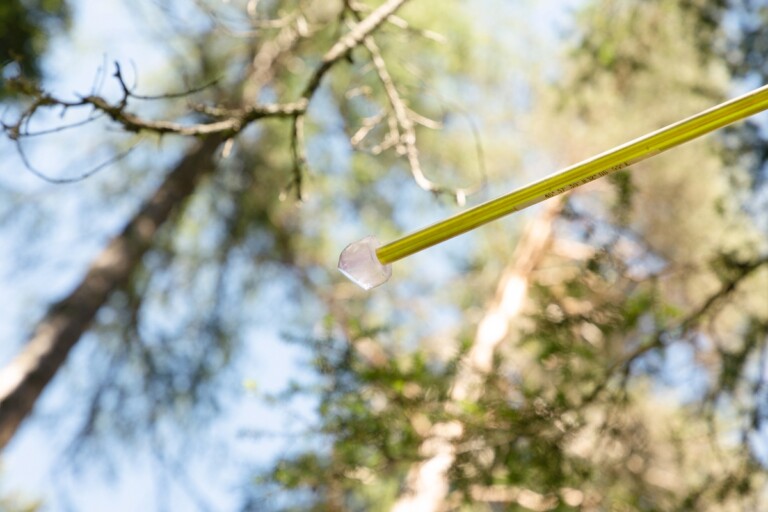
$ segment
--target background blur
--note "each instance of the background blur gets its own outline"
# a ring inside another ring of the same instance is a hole
[[[387,241],[768,82],[768,3],[760,0],[380,1],[248,0],[4,0],[0,12],[0,122],[0,440],[0,510],[319,510],[758,510],[768,497],[768,170],[768,118],[764,114],[394,264],[391,282],[367,293],[344,279],[335,267],[343,246],[370,234]]]

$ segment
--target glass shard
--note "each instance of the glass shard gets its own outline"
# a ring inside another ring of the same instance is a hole
[[[364,289],[368,290],[387,282],[391,276],[391,265],[383,265],[379,260],[376,254],[376,249],[381,245],[375,237],[369,236],[361,240],[348,245],[342,252],[339,259],[338,269],[349,279]]]

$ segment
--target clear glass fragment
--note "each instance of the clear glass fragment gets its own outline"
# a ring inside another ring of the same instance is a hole
[[[383,265],[379,260],[376,254],[376,249],[381,245],[375,237],[369,236],[347,246],[342,252],[339,259],[338,269],[349,279],[364,289],[368,290],[387,282],[391,276],[391,265]]]

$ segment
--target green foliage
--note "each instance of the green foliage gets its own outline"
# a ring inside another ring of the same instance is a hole
[[[315,497],[315,510],[330,510],[336,507],[349,507],[354,510],[385,510],[385,504],[394,498],[393,487],[381,495],[360,484],[377,480],[380,475],[401,475],[416,460],[421,436],[429,426],[445,417],[440,405],[446,394],[446,384],[451,381],[455,366],[429,364],[421,352],[394,355],[388,354],[373,341],[372,336],[380,340],[390,335],[386,330],[353,332],[354,339],[339,339],[331,336],[303,341],[315,355],[312,365],[319,381],[306,385],[297,384],[272,401],[279,402],[304,396],[317,397],[319,401],[317,406],[319,430],[298,434],[318,439],[324,447],[299,452],[280,459],[269,472],[257,478],[261,485],[275,484],[288,491],[311,492]],[[330,445],[325,445],[325,440],[333,441]]]
[[[40,78],[41,70],[41,61],[51,37],[57,31],[67,27],[70,14],[68,4],[63,0],[5,0],[0,6],[0,44],[0,72],[2,76],[0,83],[0,101],[14,95],[13,89],[8,86],[8,80],[15,76],[23,76],[28,79],[35,80]]]
[[[768,42],[768,32],[765,21],[768,17],[768,7],[764,2],[754,1],[737,2],[737,11],[741,15],[734,17],[739,29],[729,33],[724,43],[718,46],[718,51],[729,67],[730,71],[736,79],[749,82],[768,83],[768,65],[765,58],[765,49]],[[729,135],[726,139],[727,159],[736,167],[743,166],[750,170],[751,186],[758,191],[764,190],[768,181],[768,138],[759,123],[751,120],[726,130]]]
[[[524,509],[514,494],[521,489],[535,493],[541,510],[739,510],[759,501],[765,472],[748,441],[761,423],[766,337],[762,265],[755,248],[765,242],[751,217],[742,212],[743,187],[724,175],[722,144],[692,145],[673,156],[613,176],[602,188],[575,195],[558,224],[558,235],[588,249],[586,258],[549,255],[536,273],[525,314],[497,355],[477,400],[451,403],[449,390],[461,357],[472,347],[471,323],[452,339],[456,350],[447,358],[431,357],[422,349],[405,349],[398,341],[400,322],[392,315],[383,325],[372,303],[346,305],[348,316],[334,317],[346,337],[311,341],[322,390],[318,411],[323,449],[302,450],[281,460],[265,481],[314,493],[309,500],[319,510],[387,510],[430,426],[442,420],[457,420],[464,428],[449,475],[449,508],[460,510],[494,510],[498,505],[490,488],[510,491],[503,506]],[[625,2],[597,0],[582,10],[580,30],[563,83],[557,86],[561,100],[554,112],[536,106],[547,127],[566,126],[562,135],[548,131],[558,151],[585,156],[701,109],[723,97],[727,84],[724,61],[710,49],[722,47],[724,2]],[[483,305],[475,291],[485,286],[483,265],[468,265],[460,282],[466,293],[456,298],[465,313]],[[344,111],[353,126],[374,113],[371,102],[359,97]],[[360,184],[375,186],[377,175],[362,156],[352,169]],[[372,344],[385,354],[377,365],[361,357]],[[386,39],[383,49],[393,52],[398,42]],[[377,88],[376,82],[362,76],[362,87]],[[363,189],[361,204],[377,200]],[[743,441],[735,446],[727,440],[736,433]],[[735,151],[746,159],[749,151],[739,146]],[[408,98],[415,104],[424,99],[416,93]]]
[[[288,451],[249,480],[244,508],[256,510],[389,510],[436,423],[456,420],[463,428],[448,476],[447,510],[522,510],[521,496],[534,496],[552,510],[739,510],[758,500],[765,485],[764,464],[750,440],[766,426],[766,237],[743,201],[758,195],[738,179],[747,164],[757,170],[767,155],[763,131],[755,125],[688,146],[574,193],[556,223],[553,247],[532,272],[523,311],[514,320],[475,399],[453,400],[451,392],[502,270],[514,250],[516,227],[501,223],[472,234],[446,253],[435,252],[397,268],[398,278],[370,295],[360,295],[332,269],[341,247],[357,235],[374,232],[383,238],[457,209],[416,186],[404,160],[405,145],[393,135],[391,84],[414,115],[417,144],[426,175],[448,188],[476,182],[480,166],[471,127],[483,122],[491,179],[510,181],[519,162],[583,158],[704,108],[724,97],[734,81],[756,72],[763,29],[750,26],[736,37],[742,57],[717,53],[728,46],[721,15],[766,11],[713,0],[594,0],[584,5],[561,83],[542,87],[542,78],[523,68],[526,117],[514,118],[504,90],[520,84],[495,67],[498,61],[517,71],[512,51],[474,19],[474,3],[413,2],[374,36],[393,84],[378,75],[369,49],[358,47],[325,77],[306,117],[307,170],[292,159],[291,118],[270,119],[228,141],[217,169],[158,236],[135,275],[104,309],[92,332],[99,336],[90,405],[80,433],[85,442],[103,436],[134,442],[153,429],[166,441],[184,428],[195,432],[218,414],[228,369],[257,339],[250,332],[263,324],[281,324],[308,356],[307,372],[282,393],[261,397],[272,406],[311,402],[312,426],[294,433]],[[200,23],[188,29],[186,67],[200,81],[222,78],[189,101],[197,106],[296,100],[329,47],[378,2],[359,4],[300,1],[258,3],[261,25],[245,17],[245,2],[198,2]],[[34,77],[45,12],[67,13],[63,3],[42,3],[31,9],[8,1],[0,9],[0,21],[16,16],[23,32],[9,34],[25,73]],[[264,82],[251,81],[260,50],[275,49],[293,23],[304,31],[297,42],[272,62]],[[510,145],[507,127],[532,118],[518,134],[521,156]],[[296,201],[297,173],[304,182],[305,201]]]

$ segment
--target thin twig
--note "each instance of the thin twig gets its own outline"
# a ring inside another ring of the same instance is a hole
[[[346,35],[341,38],[323,55],[320,66],[315,70],[303,92],[302,97],[307,99],[312,96],[330,67],[348,54],[351,50],[357,46],[370,34],[376,29],[392,14],[408,0],[388,0],[374,11],[367,17],[354,26]]]
[[[101,118],[106,114],[103,113],[98,113],[95,115],[91,115],[85,119],[75,122],[41,130],[32,132],[28,131],[19,132],[19,136],[25,138],[42,136],[65,131],[75,128],[80,127],[93,122]]]
[[[342,37],[323,55],[320,65],[310,77],[300,97],[308,103],[319,87],[322,79],[335,63],[344,58],[370,34],[384,22],[386,18],[403,5],[408,0],[389,0],[380,6],[367,17],[352,27],[350,31]],[[306,109],[294,115],[291,132],[291,145],[294,158],[294,177],[292,183],[296,186],[297,196],[301,197],[300,185],[302,180],[301,176],[306,171],[306,159],[303,146],[303,126],[306,113]]]
[[[387,148],[389,143],[393,143],[399,154],[403,154],[406,158],[412,175],[418,186],[425,190],[437,194],[449,194],[453,196],[458,204],[463,206],[466,202],[467,195],[476,192],[476,188],[453,188],[440,185],[427,177],[420,162],[414,121],[390,74],[386,63],[377,44],[372,36],[363,37],[363,43],[369,53],[392,110],[392,115],[389,119],[390,130],[389,134],[390,140],[384,140],[380,146],[374,149],[380,151]],[[357,7],[347,0],[346,5],[355,17],[359,18],[360,14]],[[429,124],[438,125],[433,121],[419,116],[419,121],[425,125]],[[472,124],[473,134],[476,128]]]
[[[222,79],[222,77],[216,78],[199,86],[190,88],[179,92],[164,93],[155,95],[148,95],[136,94],[133,88],[128,89],[126,84],[124,83],[122,75],[118,66],[118,70],[114,75],[120,82],[124,92],[131,98],[148,101],[183,98],[203,91],[210,88],[219,83]]]
[[[307,165],[307,161],[305,149],[304,126],[305,115],[301,114],[294,117],[291,128],[291,150],[293,158],[293,178],[288,188],[294,187],[296,191],[296,197],[298,201],[303,201],[303,177],[305,173]]]
[[[447,38],[442,34],[429,30],[416,28],[404,19],[399,16],[393,14],[387,17],[386,22],[398,28],[436,42],[443,44],[447,43]],[[370,11],[370,6],[367,5],[361,2],[354,2],[350,0],[345,0],[345,6],[350,10],[361,13]]]
[[[363,120],[362,126],[350,137],[350,142],[354,148],[358,148],[370,133],[384,118],[386,114],[384,110]]]
[[[123,126],[126,130],[135,132],[142,131],[151,131],[159,134],[170,133],[197,136],[218,133],[236,134],[252,122],[258,119],[269,117],[280,117],[289,118],[306,109],[307,101],[301,100],[293,103],[258,105],[231,112],[231,116],[220,121],[188,125],[167,121],[153,121],[140,118],[126,111],[118,105],[112,105],[102,98],[90,96],[82,99],[84,104],[89,104],[104,112],[111,118]]]
[[[32,165],[23,149],[21,143],[17,141],[16,146],[17,152],[25,167],[32,174],[46,182],[54,184],[69,184],[82,181],[96,174],[107,167],[127,157],[142,141],[140,140],[127,149],[113,156],[78,176],[67,178],[53,178],[38,170]]]

